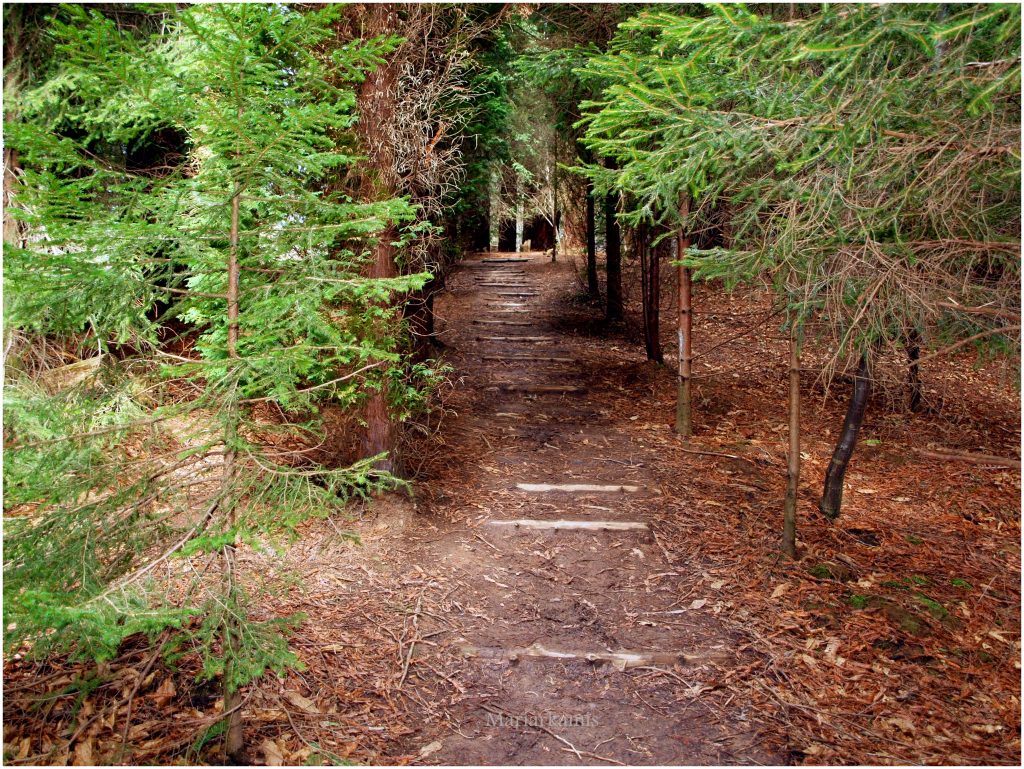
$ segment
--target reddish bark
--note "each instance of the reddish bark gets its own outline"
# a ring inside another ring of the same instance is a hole
[[[392,127],[395,119],[395,100],[399,64],[392,57],[367,75],[358,92],[359,130],[367,159],[362,168],[361,195],[365,200],[385,200],[394,197],[398,190]],[[393,455],[397,436],[397,430],[388,408],[386,391],[382,389],[370,396],[365,409],[366,430],[361,442],[361,455],[365,458],[387,453],[388,457],[377,464],[379,469],[390,471],[395,467]],[[363,36],[375,36],[395,33],[399,26],[398,14],[391,3],[359,6],[359,16],[363,23]],[[396,249],[392,244],[397,234],[392,226],[381,234],[372,251],[372,259],[365,274],[371,278],[388,278],[397,276]]]

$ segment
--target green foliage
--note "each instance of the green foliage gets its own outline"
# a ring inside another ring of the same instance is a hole
[[[45,33],[55,61],[48,78],[18,94],[18,118],[4,129],[24,168],[15,196],[26,242],[5,247],[5,322],[31,340],[75,339],[106,355],[97,375],[70,387],[50,386],[28,366],[10,368],[5,397],[4,625],[6,649],[108,660],[127,636],[172,629],[202,655],[204,676],[224,676],[229,689],[296,663],[285,639],[295,620],[249,621],[245,589],[208,576],[210,561],[244,544],[260,550],[270,538],[290,535],[303,520],[342,512],[348,502],[399,483],[366,460],[349,467],[325,467],[315,460],[318,409],[327,402],[354,409],[374,389],[388,385],[397,410],[417,410],[438,372],[428,366],[409,368],[399,351],[403,324],[392,298],[425,286],[429,273],[373,280],[362,275],[375,242],[387,236],[401,249],[419,234],[415,207],[403,198],[362,202],[344,194],[338,180],[358,160],[351,153],[355,98],[352,88],[400,42],[390,37],[337,46],[332,43],[339,6],[307,11],[282,5],[210,4],[158,10],[162,24],[125,28],[96,7],[68,6],[58,9]],[[237,345],[229,345],[229,263],[239,267]],[[238,200],[238,226],[232,224],[232,200]],[[276,404],[279,418],[267,417],[266,404]]]
[[[595,55],[579,70],[582,77],[606,79],[601,96],[584,104],[585,143],[598,155],[615,159],[621,170],[610,171],[591,164],[585,170],[600,191],[621,190],[632,203],[621,218],[628,223],[653,222],[695,230],[724,217],[724,243],[713,249],[691,249],[685,257],[699,277],[741,280],[773,274],[785,302],[802,322],[814,314],[823,320],[838,352],[886,343],[901,345],[909,331],[953,329],[960,339],[981,332],[1000,342],[998,316],[958,312],[948,304],[1014,309],[1020,303],[1019,6],[882,5],[802,7],[789,19],[772,10],[761,16],[741,5],[715,6],[703,17],[648,11],[622,25],[607,54]],[[679,210],[687,197],[694,201],[685,220]]]

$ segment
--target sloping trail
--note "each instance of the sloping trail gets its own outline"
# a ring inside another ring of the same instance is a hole
[[[562,316],[575,287],[569,265],[551,264],[544,255],[494,254],[474,257],[459,268],[438,308],[448,360],[460,381],[454,418],[446,433],[448,455],[458,458],[457,481],[441,478],[435,508],[443,508],[452,523],[440,536],[409,542],[408,561],[445,576],[449,586],[442,601],[420,623],[421,638],[442,637],[461,662],[449,712],[450,731],[424,760],[442,764],[642,764],[775,763],[780,758],[765,748],[743,704],[704,696],[739,666],[750,663],[736,638],[706,610],[697,589],[701,564],[672,561],[657,537],[658,521],[687,513],[659,488],[658,447],[645,444],[641,433],[625,429],[609,395],[614,383],[584,355],[586,340],[565,329]]]

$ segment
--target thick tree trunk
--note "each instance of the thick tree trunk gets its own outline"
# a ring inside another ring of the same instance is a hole
[[[387,472],[393,472],[395,468],[393,453],[396,445],[397,429],[388,410],[386,386],[382,381],[379,391],[370,395],[364,414],[366,429],[361,442],[361,457],[367,458],[383,454],[388,454],[376,464],[377,469]],[[398,236],[392,227],[381,235],[380,241],[374,250],[374,260],[369,271],[368,278],[388,278],[397,276],[397,269],[395,261],[395,247],[391,244]]]
[[[864,353],[861,358],[855,375],[852,396],[839,439],[826,474],[823,494],[819,507],[820,511],[830,519],[836,519],[840,514],[845,473],[856,444],[857,438],[864,416],[871,389],[869,373],[868,354]]]
[[[396,176],[396,150],[394,145],[395,97],[399,72],[397,61],[388,60],[369,73],[360,87],[358,95],[359,129],[367,157],[362,175],[361,194],[365,200],[382,200],[394,197],[398,191],[398,180]],[[377,468],[391,473],[395,468],[393,454],[396,445],[397,431],[388,408],[385,382],[381,382],[379,391],[370,395],[365,411],[366,430],[361,441],[361,456],[366,458],[386,453],[387,457],[377,463]],[[397,277],[396,250],[397,231],[391,227],[382,233],[374,247],[367,277],[374,278]],[[387,35],[397,33],[399,25],[399,10],[392,4],[362,5],[362,24],[365,35]]]
[[[787,480],[787,489],[785,498],[782,543],[782,551],[794,560],[797,556],[796,545],[796,515],[798,488],[800,469],[800,359],[796,327],[794,323],[790,339],[789,380],[789,438]]]
[[[638,242],[641,258],[642,306],[644,336],[647,359],[660,363],[664,362],[660,341],[659,325],[660,317],[660,247],[651,246],[649,230],[645,227],[638,234]]]
[[[586,236],[588,296],[594,300],[600,300],[600,290],[598,278],[596,251],[596,222],[595,203],[592,182],[588,181],[586,188]]]
[[[920,357],[920,335],[914,330],[909,336],[906,348],[909,362],[908,377],[908,383],[909,395],[908,404],[910,411],[916,413],[922,411],[922,385],[918,361]]]

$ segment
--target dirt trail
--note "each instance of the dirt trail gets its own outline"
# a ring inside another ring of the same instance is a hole
[[[468,260],[457,272],[438,311],[448,359],[462,383],[457,389],[456,416],[446,430],[450,453],[466,462],[434,486],[433,509],[453,522],[441,535],[409,542],[409,561],[445,578],[448,589],[438,607],[421,620],[421,637],[445,636],[447,648],[465,658],[458,671],[458,694],[447,708],[451,730],[425,760],[445,764],[674,764],[774,762],[779,758],[763,747],[742,703],[732,703],[724,713],[704,694],[728,671],[746,663],[737,639],[706,610],[696,590],[701,564],[672,561],[656,536],[658,520],[687,513],[662,490],[657,446],[644,444],[642,432],[620,428],[628,416],[616,412],[614,368],[595,368],[593,353],[583,356],[587,340],[568,331],[564,320],[574,280],[568,265],[552,264],[543,254],[494,254]]]

